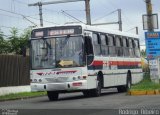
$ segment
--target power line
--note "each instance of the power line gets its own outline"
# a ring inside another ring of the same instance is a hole
[[[15,27],[12,27],[0,25],[0,28],[4,28],[11,29]],[[21,28],[17,28],[18,30],[23,31],[25,30]]]
[[[2,9],[0,9],[2,11],[10,13],[17,15],[19,15],[23,17],[28,17],[32,19],[39,20],[39,19],[29,16],[26,16],[22,14],[10,11]],[[43,21],[54,24],[59,25],[59,24],[45,20]]]
[[[73,16],[62,10],[61,10],[63,14],[64,12],[64,14],[69,16],[77,21],[82,23],[85,24],[85,23]]]
[[[19,19],[24,20],[24,19],[28,21],[34,25],[37,26],[37,24],[36,24],[27,18],[26,19],[27,15],[26,17],[24,15],[23,18],[21,17],[22,18],[18,17],[12,16],[4,14],[0,14],[0,15],[7,16],[7,17]]]
[[[2,11],[14,14],[22,16],[23,15],[15,12],[14,12],[2,9],[0,9]]]
[[[135,29],[137,27],[133,27],[135,28],[132,28],[126,31],[127,32],[128,32]]]
[[[28,5],[28,3],[17,0],[15,0],[16,2],[21,4],[29,6]],[[53,12],[57,12],[59,11],[49,9],[47,8],[42,8],[45,10]]]
[[[29,6],[28,5],[28,3],[17,0],[15,0],[16,2],[21,4]],[[45,10],[52,12],[60,12],[56,10],[52,10],[47,8],[42,8]]]
[[[0,25],[0,28],[7,28],[11,29],[15,27],[3,26],[5,25]],[[24,31],[23,30],[25,29],[19,28],[16,29]]]
[[[1,14],[0,12],[0,15],[12,18],[23,19],[19,17],[18,17],[5,14]]]
[[[115,10],[105,15],[94,20],[95,21],[100,20],[114,13],[118,11],[119,10]]]
[[[132,28],[126,31],[127,32],[135,29],[136,31],[137,36],[139,32],[138,30],[138,27],[133,27],[135,28]]]
[[[21,16],[28,21],[36,26],[38,25],[36,24],[28,19],[27,19],[25,15],[17,13],[10,11],[2,9],[0,9],[2,11],[10,13],[17,15],[20,15]],[[29,17],[31,18],[32,17],[28,16]]]
[[[28,6],[38,6],[39,8],[40,23],[41,26],[43,26],[43,22],[42,9],[42,5],[57,4],[61,3],[76,2],[81,1],[85,1],[86,15],[86,21],[88,25],[91,25],[90,8],[90,0],[64,0],[66,1],[62,0],[64,1],[60,0],[62,1],[57,1],[43,2],[37,2],[32,4],[28,4]]]
[[[68,18],[73,20],[73,19],[79,22],[83,23],[85,22],[83,22],[77,18],[66,12],[67,11],[86,11],[84,10],[64,10],[58,11],[46,8],[42,8],[45,10],[53,13],[54,12],[55,12],[59,14],[60,13]]]
[[[64,11],[63,14],[61,11],[61,13],[64,15],[68,15],[70,17],[74,18],[74,19],[79,21],[79,22],[83,23],[83,22],[74,17],[69,14],[65,12],[66,11],[86,11],[84,10],[64,10]],[[56,12],[59,13],[59,11],[55,10],[47,9],[48,8],[43,8],[44,10],[52,12]],[[28,6],[28,3],[17,0],[14,0],[17,2],[21,4],[24,4]],[[64,12],[66,13],[67,14],[64,14]],[[26,17],[28,17],[27,15]],[[55,24],[57,24],[56,22]],[[38,18],[38,20],[39,20],[39,19]],[[44,21],[45,21],[45,20],[44,19]]]
[[[35,24],[35,23],[24,16],[22,17],[34,25],[37,26],[37,24]]]

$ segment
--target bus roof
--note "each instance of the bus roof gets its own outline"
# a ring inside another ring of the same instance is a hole
[[[100,27],[88,25],[82,24],[65,24],[65,25],[51,26],[43,27],[39,27],[32,29],[35,30],[45,28],[57,27],[72,26],[81,26],[83,30],[93,31],[98,32],[104,33],[113,34],[117,35],[130,37],[139,38],[139,35],[131,33],[121,31],[109,29],[109,28]]]
[[[114,30],[107,28],[94,26],[84,25],[82,25],[82,28],[86,30],[100,32],[104,33],[113,34],[117,35],[131,37],[138,38],[140,37],[136,34],[134,34],[126,32],[115,30]]]

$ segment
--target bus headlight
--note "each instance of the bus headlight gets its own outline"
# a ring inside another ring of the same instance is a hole
[[[79,81],[81,78],[79,75],[78,77]]]
[[[39,82],[42,82],[41,78],[40,80],[39,78]]]
[[[37,82],[37,79],[34,79],[34,82]]]
[[[73,77],[73,80],[76,80],[76,77]]]

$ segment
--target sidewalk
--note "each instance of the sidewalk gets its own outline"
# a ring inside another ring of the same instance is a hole
[[[29,85],[25,86],[16,86],[4,87],[0,87],[0,96],[5,95],[12,93],[16,93],[25,92],[30,92],[31,90]]]

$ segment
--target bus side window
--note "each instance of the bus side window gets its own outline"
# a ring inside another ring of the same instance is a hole
[[[134,47],[135,55],[136,57],[140,57],[140,53],[139,44],[139,40],[135,39],[134,38],[135,49]]]
[[[129,56],[129,51],[128,46],[129,48],[128,39],[126,37],[122,37],[123,47],[124,56]]]
[[[116,56],[117,54],[116,53],[116,49],[115,45],[116,45],[115,41],[115,37],[112,35],[108,35],[109,47],[109,55],[112,56]]]
[[[116,48],[117,56],[123,56],[123,55],[122,42],[120,36],[116,36],[115,39],[116,37]]]
[[[121,47],[123,47],[123,40],[121,35],[120,40]]]
[[[134,57],[134,48],[133,50],[134,46],[133,41],[132,39],[134,38],[129,38],[129,51],[130,57]]]
[[[101,40],[99,34],[93,34],[93,40],[94,50],[94,54],[97,55],[101,55]]]
[[[107,35],[103,35],[102,33],[101,38],[101,47],[102,55],[106,56],[107,54],[108,56],[108,45],[107,47],[108,43],[108,39]]]

